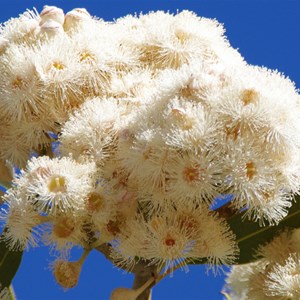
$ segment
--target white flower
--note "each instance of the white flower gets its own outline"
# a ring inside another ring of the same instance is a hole
[[[28,10],[25,13],[21,14],[19,18],[13,18],[8,21],[4,23],[4,25],[1,24],[0,29],[0,36],[4,38],[10,42],[10,44],[21,44],[24,42],[30,43],[34,43],[35,37],[35,31],[38,27],[40,19],[39,15],[36,11]]]
[[[122,108],[116,103],[115,99],[111,98],[102,101],[100,98],[95,98],[88,101],[81,106],[80,110],[76,111],[74,115],[64,125],[62,129],[62,134],[60,140],[62,144],[61,151],[66,154],[72,153],[73,157],[77,159],[83,158],[87,158],[96,162],[98,165],[102,165],[104,161],[114,154],[116,150],[116,132],[118,129],[122,112]]]
[[[25,173],[24,171],[21,177],[15,180],[15,183],[18,188],[25,190],[24,195],[25,200],[28,196],[28,200],[41,212],[44,212],[55,215],[61,212],[80,210],[84,208],[84,200],[93,188],[94,164],[79,164],[69,158],[54,159],[52,160],[44,156],[45,157],[34,158],[29,162]]]
[[[6,222],[6,228],[3,233],[3,239],[8,245],[10,249],[15,250],[22,250],[26,248],[37,246],[38,240],[40,236],[41,232],[35,227],[41,223],[39,215],[32,204],[28,202],[23,200],[24,195],[21,195],[21,192],[14,190],[10,190],[6,193],[4,198],[8,207],[7,209],[2,208],[2,210],[0,213],[0,220]]]
[[[234,241],[234,237],[225,222],[219,219],[205,208],[186,203],[175,207],[170,205],[162,208],[155,213],[147,220],[140,218],[128,220],[118,237],[117,248],[121,257],[121,264],[132,264],[135,256],[145,259],[150,260],[152,264],[156,264],[159,268],[172,269],[180,262],[182,268],[186,268],[187,259],[207,259],[211,266],[222,264],[231,263],[234,259],[237,253],[237,248]],[[214,228],[213,232],[210,228]]]
[[[265,283],[266,287],[266,295],[273,297],[281,297],[281,299],[290,299],[294,300],[299,299],[300,295],[300,260],[299,253],[295,253],[290,255],[287,259],[284,264],[276,264],[270,271],[267,275],[267,279]]]
[[[0,66],[0,94],[1,100],[0,104],[1,112],[1,120],[8,119],[14,121],[28,119],[35,114],[45,113],[45,108],[46,104],[42,94],[43,86],[34,63],[34,57],[31,51],[25,46],[20,46],[12,45],[0,58],[1,63]],[[26,61],[23,57],[27,57]]]

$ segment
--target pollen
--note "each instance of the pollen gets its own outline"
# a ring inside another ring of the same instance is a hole
[[[48,185],[48,190],[53,193],[62,193],[66,192],[67,189],[66,186],[65,178],[61,176],[54,176],[50,178]]]
[[[269,202],[271,202],[276,196],[274,192],[275,191],[264,191],[263,193],[262,191],[263,200],[268,203]]]
[[[80,53],[80,62],[85,61],[89,61],[94,60],[94,58],[92,54],[87,51],[84,51]]]
[[[251,180],[257,173],[257,171],[255,165],[252,161],[248,162],[246,164],[246,176],[249,177],[247,178]]]
[[[102,209],[104,204],[104,200],[102,196],[100,194],[96,193],[91,193],[87,200],[87,209],[91,212],[98,212]]]
[[[198,178],[199,180],[199,169],[196,167],[186,167],[183,171],[183,177],[185,181],[189,182],[193,182],[197,180]]]
[[[64,69],[64,65],[62,63],[58,62],[53,62],[52,64],[52,68],[53,67],[58,70],[63,70]]]
[[[57,220],[53,227],[53,229],[52,231],[55,236],[59,238],[66,238],[70,236],[73,232],[75,228],[75,223],[72,219],[68,218],[64,218]]]
[[[251,104],[257,104],[259,96],[258,92],[252,89],[247,89],[243,91],[241,95],[241,99],[245,106]]]
[[[180,90],[181,95],[186,98],[190,98],[195,92],[195,90],[188,85],[184,87]]]
[[[181,30],[177,30],[175,33],[175,35],[178,40],[181,44],[184,44],[188,38],[188,37],[187,33]]]
[[[12,81],[12,87],[15,89],[19,89],[26,85],[26,84],[25,80],[18,76]]]

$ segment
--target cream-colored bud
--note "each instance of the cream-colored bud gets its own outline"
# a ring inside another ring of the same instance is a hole
[[[91,19],[91,16],[86,9],[82,8],[76,8],[69,12],[65,15],[64,25],[63,26],[65,31],[69,31],[69,30],[77,28],[81,23],[82,22]]]
[[[51,20],[44,22],[43,24],[40,28],[40,34],[45,34],[49,37],[52,37],[56,35],[64,32],[62,25],[55,21]]]
[[[63,10],[55,6],[49,6],[45,5],[40,15],[41,20],[40,21],[40,25],[42,25],[46,22],[51,20],[56,22],[60,24],[61,25],[63,25],[64,21],[64,14]]]

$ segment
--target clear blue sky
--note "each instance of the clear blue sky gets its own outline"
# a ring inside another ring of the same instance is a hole
[[[296,82],[297,87],[300,88],[300,0],[200,0],[130,0],[74,0],[70,1],[66,0],[47,0],[1,0],[0,22],[5,22],[8,18],[17,16],[28,8],[35,8],[40,12],[44,4],[60,6],[66,12],[76,7],[84,7],[92,14],[107,20],[111,20],[127,14],[143,11],[145,13],[151,10],[168,10],[172,12],[185,9],[193,10],[199,15],[216,19],[225,25],[227,35],[233,47],[238,48],[248,63],[265,66],[272,69],[277,69]],[[132,276],[116,269],[97,252],[91,254],[85,263],[78,287],[65,292],[57,285],[47,265],[54,259],[49,256],[47,248],[41,247],[25,253],[18,273],[13,282],[18,300],[107,300],[112,289],[122,286],[131,286]],[[154,289],[153,300],[219,300],[223,298],[219,293],[222,288],[224,276],[215,277],[211,274],[206,276],[204,266],[192,266],[189,273],[177,271],[172,278],[165,279]]]

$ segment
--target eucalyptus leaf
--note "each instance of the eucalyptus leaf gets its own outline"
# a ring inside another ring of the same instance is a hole
[[[14,251],[10,250],[4,240],[2,240],[2,235],[0,238],[0,290],[4,289],[5,288],[9,288],[10,285],[18,269],[22,259],[23,251]]]
[[[236,236],[237,241],[240,249],[240,255],[235,264],[242,264],[252,262],[258,259],[256,255],[256,251],[259,245],[269,242],[276,236],[285,228],[300,228],[300,197],[297,195],[296,200],[293,204],[289,210],[288,215],[280,221],[278,225],[262,227],[256,222],[247,219],[243,220],[243,213],[237,215],[228,220],[229,225]]]

